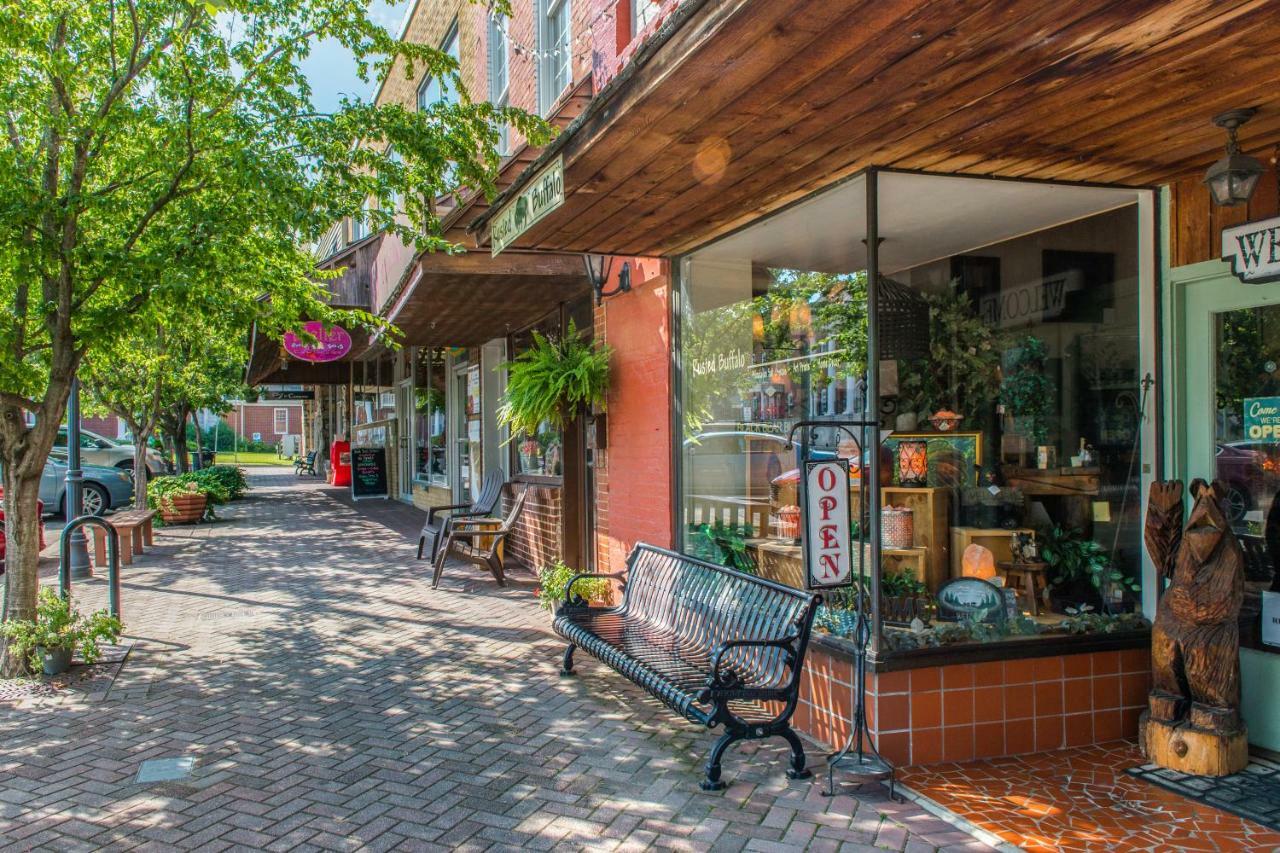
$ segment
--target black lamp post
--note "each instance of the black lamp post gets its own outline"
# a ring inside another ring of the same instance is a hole
[[[1213,119],[1214,124],[1227,130],[1229,137],[1225,156],[1213,164],[1205,174],[1204,183],[1209,187],[1214,203],[1220,206],[1234,206],[1247,203],[1251,197],[1261,176],[1265,171],[1263,164],[1256,159],[1240,152],[1237,137],[1238,128],[1251,119],[1258,112],[1252,108],[1225,111]]]
[[[73,377],[67,409],[67,438],[68,464],[66,476],[65,519],[68,524],[83,514],[83,475],[81,467],[80,381]],[[72,532],[68,542],[70,573],[73,580],[92,577],[92,570],[87,545],[87,540],[82,527],[77,526]]]

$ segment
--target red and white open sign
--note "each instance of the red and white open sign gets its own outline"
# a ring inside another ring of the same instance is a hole
[[[850,532],[850,478],[848,462],[845,458],[805,463],[806,481],[804,541],[808,587],[814,589],[848,586],[852,584],[852,546]]]

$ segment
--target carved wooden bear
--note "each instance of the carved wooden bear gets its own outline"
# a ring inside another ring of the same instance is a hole
[[[1180,482],[1152,484],[1145,537],[1149,552],[1161,577],[1171,576],[1171,582],[1160,601],[1152,633],[1153,688],[1148,699],[1151,720],[1174,724],[1185,717],[1192,727],[1224,734],[1240,731],[1239,713],[1240,689],[1238,619],[1244,591],[1244,556],[1223,509],[1224,487],[1195,480],[1190,488],[1194,502],[1185,528],[1179,533],[1182,510],[1182,487]]]

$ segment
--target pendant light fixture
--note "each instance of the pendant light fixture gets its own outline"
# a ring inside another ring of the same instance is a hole
[[[1251,197],[1261,176],[1265,171],[1263,164],[1256,159],[1240,152],[1237,137],[1238,128],[1252,118],[1258,112],[1253,108],[1228,110],[1214,118],[1213,123],[1227,130],[1229,136],[1225,156],[1213,164],[1206,173],[1204,182],[1209,188],[1214,203],[1220,206],[1234,206],[1247,203]]]

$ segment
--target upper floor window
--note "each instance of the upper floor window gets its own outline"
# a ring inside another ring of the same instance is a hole
[[[350,243],[354,243],[362,240],[370,234],[369,224],[367,223],[366,205],[362,205],[360,214],[351,218],[351,232]]]
[[[546,116],[560,95],[571,84],[571,55],[570,12],[571,0],[537,0],[538,18],[538,49],[540,57],[538,73],[539,112]]]
[[[402,208],[402,195],[397,191],[392,191],[390,198],[390,209],[388,212],[393,215],[399,213]],[[397,165],[401,164],[403,160],[399,152],[392,147],[389,146],[386,152],[387,159],[391,162]]]
[[[632,28],[631,32],[633,38],[637,35],[651,22],[656,19],[661,4],[660,0],[632,0]]]
[[[488,64],[489,100],[496,107],[506,107],[509,102],[509,80],[508,63],[509,49],[507,31],[507,19],[502,16],[494,15],[490,17],[488,37]],[[507,155],[510,151],[510,127],[504,123],[499,126],[499,155]]]
[[[423,110],[440,101],[452,104],[457,103],[459,99],[459,93],[453,90],[447,81],[443,81],[438,77],[430,77],[425,79],[419,87],[417,98],[417,106],[419,110]],[[460,60],[457,24],[455,20],[440,47],[442,52],[453,58],[456,62]]]

